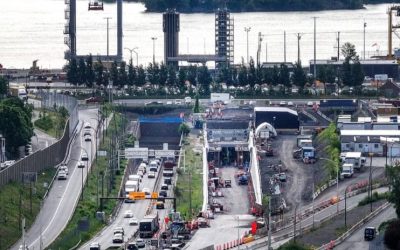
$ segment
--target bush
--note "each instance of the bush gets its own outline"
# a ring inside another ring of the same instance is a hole
[[[388,198],[388,192],[382,193],[373,192],[371,199],[370,197],[366,197],[362,200],[359,202],[358,206],[363,206],[372,202],[375,202],[379,200],[386,199]]]
[[[306,246],[299,243],[298,243],[291,241],[279,247],[278,250],[308,250],[313,248],[306,247]]]
[[[53,121],[50,117],[51,116],[44,115],[43,117],[39,119],[34,122],[34,125],[43,130],[46,131],[50,130],[54,126]]]

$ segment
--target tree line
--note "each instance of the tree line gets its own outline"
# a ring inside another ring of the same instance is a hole
[[[233,1],[219,0],[141,0],[145,5],[147,11],[154,12],[160,12],[173,8],[180,12],[211,12],[219,8],[226,6],[231,12],[268,11],[311,11],[335,9],[358,9],[363,8],[363,4],[371,2],[376,3],[381,2],[385,2],[385,0],[354,0],[350,1],[346,0],[237,0]]]
[[[294,85],[302,91],[306,86],[310,86],[315,80],[325,83],[337,83],[342,86],[359,87],[363,83],[364,75],[359,59],[355,51],[354,45],[347,43],[342,46],[342,53],[345,59],[343,63],[338,69],[331,65],[319,66],[316,78],[307,73],[300,62],[295,63],[293,69],[289,69],[286,64],[282,64],[267,68],[255,64],[254,60],[251,58],[248,65],[243,63],[237,67],[223,67],[216,71],[211,71],[205,66],[190,65],[186,67],[177,68],[173,66],[168,66],[163,63],[151,63],[145,68],[141,65],[137,66],[133,66],[131,61],[128,66],[124,61],[118,65],[117,62],[113,62],[110,69],[105,68],[101,61],[93,62],[91,54],[85,60],[81,57],[78,62],[73,58],[67,66],[67,73],[68,81],[74,85],[84,85],[90,88],[95,85],[100,86],[106,86],[112,81],[113,85],[121,88],[125,86],[140,87],[148,83],[159,88],[172,87],[178,88],[182,91],[192,91],[193,86],[202,94],[209,94],[211,86],[215,92],[221,89],[219,83],[225,83],[230,86],[241,87],[245,87],[249,92],[256,91],[256,85],[266,84],[270,86],[280,86],[284,92],[288,90]]]

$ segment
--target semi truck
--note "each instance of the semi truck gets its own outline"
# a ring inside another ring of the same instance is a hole
[[[10,86],[9,90],[11,95],[15,97],[17,97],[22,100],[26,100],[27,98],[27,93],[25,87],[16,85],[14,86]]]
[[[140,238],[152,238],[154,235],[159,229],[159,221],[158,214],[154,214],[152,215],[148,215],[146,216],[140,221],[139,226],[139,234]]]

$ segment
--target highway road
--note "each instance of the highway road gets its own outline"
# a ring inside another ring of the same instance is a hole
[[[274,246],[278,247],[288,241],[288,239],[291,239],[293,235],[293,224],[292,224],[286,228],[276,232],[272,234],[271,241]],[[334,205],[314,213],[314,222],[317,227],[318,223],[327,217],[335,215],[337,210],[336,205]],[[347,198],[347,211],[357,206],[360,201],[369,195],[366,193],[362,193],[351,197]],[[297,234],[302,231],[306,227],[310,227],[313,223],[313,219],[312,215],[297,222],[296,230]],[[256,241],[252,243],[248,244],[249,247],[262,242],[267,242],[267,237],[263,237],[263,238]],[[384,187],[373,190],[375,192],[381,193],[386,192],[389,188]],[[344,210],[344,200],[339,203],[340,211]],[[289,235],[285,239],[281,239],[284,235]],[[264,246],[258,249],[265,249],[265,246]]]
[[[97,110],[92,109],[90,110],[83,110],[79,112],[79,117],[80,121],[77,128],[77,136],[73,139],[67,165],[69,170],[69,174],[67,180],[55,180],[46,199],[45,199],[41,210],[34,223],[25,234],[25,242],[29,249],[40,249],[49,246],[64,229],[72,215],[79,198],[82,186],[82,174],[86,180],[86,170],[81,171],[77,166],[77,162],[80,158],[83,151],[87,151],[89,157],[88,166],[91,167],[91,160],[95,154],[95,149],[94,140],[91,142],[84,142],[82,135],[82,131],[83,121],[91,122],[92,127],[98,127],[93,118],[97,119]],[[14,245],[12,249],[18,249],[22,242],[22,238]]]
[[[382,242],[382,237],[378,237],[371,241],[364,241],[364,229],[367,227],[374,227],[377,229],[382,222],[392,219],[396,218],[395,210],[393,206],[389,206],[389,207],[380,213],[378,215],[368,222],[358,230],[356,231],[348,238],[337,247],[338,249],[345,250],[368,250],[366,249],[376,250],[380,249]]]
[[[154,202],[150,200],[138,200],[133,203],[122,203],[122,204],[114,220],[92,239],[81,246],[79,249],[89,249],[89,245],[94,242],[100,243],[102,249],[107,249],[111,247],[118,247],[122,245],[113,243],[112,242],[114,228],[119,227],[123,227],[125,232],[124,243],[135,241],[133,235],[138,229],[138,225],[129,225],[129,218],[124,218],[124,213],[128,210],[132,211],[134,217],[138,219],[139,222],[146,214],[147,209],[151,207],[150,214],[154,214],[158,213],[160,222],[160,228],[163,228],[164,217],[168,214],[168,208],[172,208],[172,201],[166,200],[165,203],[165,209],[156,210],[153,204]],[[150,191],[159,192],[162,183],[164,183],[164,178],[162,175],[162,167],[157,173],[156,178],[148,178],[149,169],[144,176],[140,185],[140,191],[144,188],[149,188]],[[168,197],[172,197],[173,193],[171,184],[169,186],[169,190],[167,191]],[[176,169],[174,169],[174,179],[176,176]],[[158,184],[156,182],[157,178],[159,178]]]

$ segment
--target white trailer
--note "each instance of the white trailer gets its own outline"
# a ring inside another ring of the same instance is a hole
[[[342,156],[342,160],[344,164],[351,164],[353,165],[355,169],[359,170],[363,167],[364,167],[366,159],[364,158],[366,157],[362,157],[361,152],[347,152],[343,155]]]

